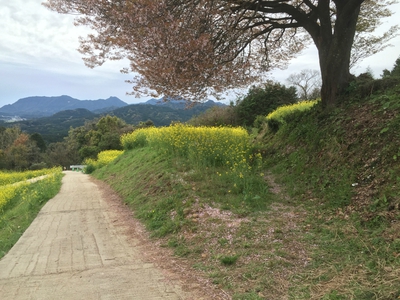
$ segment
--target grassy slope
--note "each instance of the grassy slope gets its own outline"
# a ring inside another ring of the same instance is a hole
[[[266,158],[266,186],[271,190],[260,196],[233,195],[229,193],[230,183],[217,176],[215,170],[193,170],[189,162],[158,156],[148,148],[130,151],[118,158],[116,162],[95,172],[96,176],[108,182],[125,198],[136,214],[164,245],[174,248],[176,255],[191,261],[194,267],[227,291],[235,299],[389,299],[400,297],[400,166],[400,122],[399,87],[363,101],[350,103],[333,111],[321,113],[318,109],[295,116],[274,135],[263,130],[256,139]]]
[[[292,287],[292,295],[300,299],[394,299],[400,295],[400,161],[400,108],[399,97],[400,87],[398,86],[388,91],[346,104],[333,111],[321,113],[318,107],[308,113],[295,116],[275,135],[265,134],[261,139],[269,158],[268,165],[286,187],[292,198],[306,207],[309,212],[309,232],[305,239],[316,246],[312,255],[312,263],[306,271],[299,275],[296,281],[299,285]]]

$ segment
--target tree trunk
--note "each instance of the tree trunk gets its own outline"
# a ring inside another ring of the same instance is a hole
[[[321,96],[322,103],[324,107],[332,107],[336,105],[338,97],[346,91],[351,80],[350,67],[350,57],[356,29],[356,25],[360,8],[360,6],[349,12],[343,3],[343,7],[337,7],[337,17],[333,34],[331,28],[322,28],[318,37],[315,41],[318,49],[322,81]]]
[[[344,56],[339,54],[340,55],[328,55],[328,58],[321,62],[320,63],[321,75],[322,79],[321,96],[322,103],[324,107],[331,107],[335,106],[339,95],[345,92],[349,84],[351,79],[351,75],[349,71],[349,62],[342,58]]]

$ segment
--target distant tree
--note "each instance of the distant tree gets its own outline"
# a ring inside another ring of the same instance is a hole
[[[4,150],[2,149],[0,149],[0,170],[3,169],[7,168],[6,167],[6,154]]]
[[[0,128],[0,168],[5,169],[13,169],[22,170],[30,168],[31,165],[41,162],[42,158],[42,154],[37,144],[44,146],[40,142],[40,135],[33,135],[33,137],[25,133],[23,133],[19,127],[15,126],[7,128]],[[43,138],[42,141],[44,143]]]
[[[399,85],[400,81],[400,74],[399,69],[400,63],[400,59],[398,59],[392,71],[386,70],[388,69],[383,70],[382,78],[378,79],[375,79],[372,71],[369,67],[364,73],[359,74],[352,83],[352,84],[348,91],[352,99],[362,99],[378,92],[385,92]]]
[[[243,98],[239,100],[236,106],[236,111],[238,118],[238,123],[247,126],[252,125],[258,115],[267,115],[278,107],[282,105],[294,103],[298,100],[295,87],[287,87],[279,83],[275,83],[270,81],[262,86],[254,86],[250,88],[247,94]]]
[[[320,74],[317,70],[305,69],[298,73],[292,74],[286,79],[290,84],[296,87],[298,91],[299,99],[304,100],[315,99],[319,97],[320,95],[321,83],[321,79]]]
[[[154,127],[155,125],[153,121],[152,120],[148,120],[144,122],[142,121],[141,120],[137,126],[135,127],[140,128]]]
[[[78,152],[82,160],[88,158],[96,159],[97,158],[97,154],[100,152],[99,147],[95,146],[93,146],[87,145],[89,146],[84,146],[81,148],[80,148]]]
[[[75,148],[68,144],[65,140],[64,142],[58,142],[49,144],[47,148],[45,158],[45,162],[50,166],[60,166],[64,167],[69,168],[70,165],[77,164],[81,163],[81,159]]]
[[[235,126],[239,125],[238,116],[236,108],[233,104],[228,106],[214,106],[210,108],[206,111],[190,119],[187,123],[196,126]]]
[[[41,152],[45,152],[46,148],[47,148],[46,143],[43,138],[41,134],[37,133],[34,133],[30,135],[30,139],[35,142],[37,146],[40,150]]]
[[[67,152],[71,152],[75,154],[75,157],[74,155],[75,161],[72,163],[75,164],[81,163],[82,159],[79,154],[79,150],[87,144],[89,143],[87,139],[86,135],[88,131],[83,127],[85,126],[79,126],[81,127],[73,128],[71,127],[68,133],[68,136],[66,137],[64,142],[61,142],[70,150]],[[50,146],[48,150],[52,151],[54,148]],[[59,146],[61,144],[55,143],[50,144]],[[55,148],[59,149],[59,147]],[[54,156],[57,157],[57,155]]]
[[[22,132],[19,127],[14,126],[9,128],[1,127],[0,130],[0,168],[22,170],[30,168],[31,165],[39,163],[42,159],[42,155],[35,139],[35,136],[33,139],[27,134]]]
[[[100,151],[107,150],[121,150],[123,149],[122,145],[120,141],[120,137],[122,134],[132,130],[132,126],[128,125],[121,119],[115,116],[108,116],[103,117],[97,122],[96,126],[97,130],[100,134],[100,140],[97,145]]]
[[[1,126],[0,135],[0,149],[2,149],[4,150],[11,146],[18,137],[22,132],[20,128],[16,126],[8,128],[2,127]]]
[[[95,158],[100,151],[107,150],[118,150],[123,149],[120,140],[120,136],[124,133],[132,131],[133,127],[127,124],[122,120],[115,116],[111,116],[107,115],[99,119],[88,122],[83,126],[75,128],[71,128],[66,138],[69,148],[79,154],[80,160],[81,161],[86,158]]]
[[[105,132],[101,137],[101,139],[99,143],[98,144],[99,149],[101,149],[101,151],[106,150],[122,150],[123,148],[120,139],[120,134],[116,134],[112,132]]]
[[[383,70],[382,78],[383,77],[400,77],[400,56],[395,62],[395,63],[392,70],[390,71],[386,69]]]
[[[397,76],[400,77],[400,59],[399,57],[396,61],[394,66],[391,72],[392,77],[393,76]]]
[[[32,142],[27,134],[21,133],[14,141],[12,145],[7,148],[5,152],[6,156],[6,168],[9,169],[23,170],[28,169],[31,164],[35,162],[35,154],[38,154],[39,151],[34,142]]]
[[[102,134],[106,133],[107,132],[120,132],[122,128],[126,127],[128,125],[123,120],[115,116],[112,116],[108,115],[99,119],[96,124],[96,129]]]

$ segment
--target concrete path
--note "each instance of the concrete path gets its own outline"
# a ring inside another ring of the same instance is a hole
[[[88,299],[196,299],[196,296],[187,294],[180,286],[180,282],[166,281],[163,273],[150,262],[143,260],[138,241],[128,234],[128,230],[122,226],[117,226],[119,215],[89,176],[78,172],[65,172],[60,193],[46,204],[37,217],[18,242],[0,262],[0,299],[36,299],[41,300]]]

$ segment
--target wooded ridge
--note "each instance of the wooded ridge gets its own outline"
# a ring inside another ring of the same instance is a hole
[[[25,118],[26,119],[10,123],[4,122],[8,119],[3,119],[3,124],[0,117],[0,125],[8,127],[17,125],[24,131],[30,134],[35,133],[41,134],[47,143],[58,142],[68,135],[68,131],[71,127],[75,128],[83,125],[88,121],[107,115],[115,116],[125,121],[126,123],[134,125],[150,120],[157,126],[168,126],[172,121],[181,122],[185,122],[197,115],[216,105],[220,106],[225,104],[215,102],[211,100],[207,102],[195,105],[189,108],[187,106],[187,102],[183,100],[170,100],[166,102],[161,99],[151,99],[143,103],[129,105],[115,97],[111,97],[105,100],[77,100],[68,96],[63,96],[59,97],[32,97],[21,99],[11,105],[6,105],[0,109],[0,115],[3,114],[3,110],[14,111],[16,116]],[[71,105],[80,106],[79,108],[69,109],[58,111],[50,116],[46,115],[52,106],[51,110],[56,110],[65,107],[65,99],[71,99]],[[36,107],[36,111],[32,110],[30,112],[36,112],[36,117],[23,114],[24,108],[27,107]],[[24,106],[20,104],[28,101],[32,102],[28,105]],[[114,104],[114,106],[105,107],[104,103]],[[59,99],[61,104],[56,104],[54,99]],[[41,109],[46,109],[45,101],[48,101],[47,111]],[[89,105],[93,106],[92,109],[84,108]],[[123,106],[117,107],[118,103]]]

